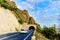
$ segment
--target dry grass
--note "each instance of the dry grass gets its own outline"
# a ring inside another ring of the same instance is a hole
[[[36,32],[35,35],[36,36],[36,40],[50,40],[48,39],[41,34],[42,33]]]

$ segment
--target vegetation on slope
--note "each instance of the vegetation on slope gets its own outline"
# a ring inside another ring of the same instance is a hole
[[[36,36],[36,40],[50,40],[44,36],[41,32],[42,32],[42,29],[40,25],[39,24],[35,24],[37,25],[35,36]]]
[[[49,28],[46,26],[45,25],[43,29],[41,28],[42,29],[37,28],[36,31],[37,32],[41,33],[43,35],[47,38],[51,40],[60,40],[60,34],[58,33],[57,32],[55,27],[49,27]]]
[[[16,8],[14,8],[14,7],[9,5],[8,2],[7,2],[4,0],[0,0],[0,6],[6,8],[4,9],[8,9],[12,11],[16,10]]]
[[[36,35],[36,40],[50,40],[47,38],[39,32],[37,31],[36,30],[35,37]]]
[[[20,16],[18,12],[16,12],[16,14],[18,18],[18,22],[21,24],[25,23],[24,22],[24,21]]]

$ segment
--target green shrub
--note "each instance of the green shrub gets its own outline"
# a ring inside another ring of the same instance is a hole
[[[15,27],[15,29],[18,33],[19,29]]]
[[[60,40],[59,37],[60,39],[60,34],[57,34],[56,29],[55,27],[51,27],[49,28],[45,26],[43,29],[39,29],[39,28],[35,30],[38,32],[42,34],[47,38],[51,40]]]
[[[22,24],[25,22],[22,20],[18,20],[19,23]]]
[[[19,13],[16,12],[16,14],[18,18],[18,22],[21,24],[25,23],[24,22],[24,20],[20,17]]]
[[[55,28],[54,27],[48,28],[49,27],[44,27],[42,33],[44,36],[52,40],[54,40],[56,36],[55,36],[57,33]]]
[[[8,5],[10,4],[8,3],[4,0],[0,0],[0,6],[6,8],[4,9],[8,9],[12,11],[16,10],[16,8],[12,6]]]

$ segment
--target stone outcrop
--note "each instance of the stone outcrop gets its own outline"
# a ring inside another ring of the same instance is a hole
[[[33,17],[29,17],[29,24],[35,24],[35,19],[34,21]]]
[[[16,8],[17,8],[16,4],[14,4],[16,3],[10,0],[6,0],[9,4],[10,5]]]
[[[26,10],[17,10],[19,14],[25,22],[26,22],[30,24],[34,24],[35,22],[36,21],[32,18],[34,17],[30,17],[28,11]]]
[[[5,0],[9,3],[9,5],[16,7],[14,8],[17,8],[17,10],[13,12],[16,14],[16,11],[22,19],[26,22],[30,24],[34,24],[35,23],[35,19],[34,21],[33,17],[30,17],[28,11],[26,10],[22,10],[18,9],[15,3],[15,2],[9,0]]]
[[[26,22],[30,21],[29,20],[29,16],[30,17],[27,11],[28,10],[19,10],[18,8],[17,12],[18,12],[20,17]]]

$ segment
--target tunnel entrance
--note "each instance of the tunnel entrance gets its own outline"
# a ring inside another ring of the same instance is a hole
[[[30,26],[29,29],[30,31],[31,29],[35,30],[34,26]]]

